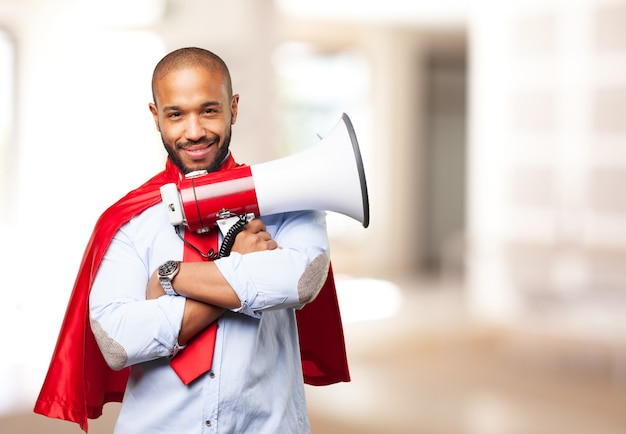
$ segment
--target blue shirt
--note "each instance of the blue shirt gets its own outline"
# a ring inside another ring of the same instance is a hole
[[[155,269],[168,259],[183,260],[183,244],[169,222],[163,204],[159,203],[121,227],[111,243],[99,269],[90,294],[90,314],[114,344],[123,349],[127,358],[125,366],[131,366],[131,373],[115,430],[116,434],[139,433],[252,433],[309,433],[295,314],[299,302],[297,283],[305,267],[321,253],[329,254],[324,212],[299,212],[263,217],[266,228],[282,249],[242,255],[234,253],[215,262],[240,299],[243,306],[225,313],[219,320],[212,370],[186,387],[168,364],[177,347],[177,340],[183,316],[185,297],[163,296],[155,300],[146,300],[145,293],[148,280]]]

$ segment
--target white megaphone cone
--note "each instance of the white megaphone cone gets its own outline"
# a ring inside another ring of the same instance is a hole
[[[251,166],[259,207],[260,215],[267,215],[283,212],[314,209],[333,211],[346,215],[362,223],[365,228],[369,225],[369,208],[367,186],[359,147],[351,121],[344,113],[341,119],[328,135],[324,137],[319,144],[296,154],[276,160]]]
[[[161,194],[172,225],[186,225],[191,230],[202,232],[210,230],[218,221],[234,215],[250,215],[259,216],[303,210],[324,210],[340,213],[359,221],[366,228],[369,224],[369,206],[367,186],[362,160],[355,132],[349,117],[344,113],[335,127],[317,145],[293,155],[264,163],[238,168],[221,173],[188,174],[178,187],[174,184],[167,184],[161,187]]]

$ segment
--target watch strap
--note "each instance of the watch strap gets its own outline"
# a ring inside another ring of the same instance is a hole
[[[159,278],[160,282],[166,294],[170,296],[179,296],[179,295],[174,289],[170,280],[166,278]]]

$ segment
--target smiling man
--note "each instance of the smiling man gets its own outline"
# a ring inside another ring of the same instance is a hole
[[[233,95],[228,71],[223,63],[213,59],[204,57],[199,53],[175,52],[158,64],[154,72],[152,89],[154,102],[150,104],[150,108],[166,149],[170,158],[183,173],[199,170],[215,171],[221,165],[228,154],[231,135],[231,127],[236,121],[237,116],[239,95]],[[204,91],[198,92],[201,87]]]
[[[229,70],[218,56],[202,48],[184,48],[166,55],[155,68],[152,84],[154,102],[148,105],[169,156],[165,170],[117,202],[102,215],[88,244],[49,370],[34,411],[39,413],[76,422],[86,431],[88,418],[99,417],[106,402],[123,401],[115,433],[310,433],[303,382],[320,385],[349,380],[344,344],[329,258],[324,212],[314,211],[286,213],[254,219],[237,235],[230,255],[213,261],[204,260],[195,250],[217,249],[222,238],[214,230],[204,235],[185,230],[184,239],[169,222],[164,204],[160,201],[159,186],[181,180],[185,174],[199,170],[218,172],[239,167],[230,152],[231,128],[237,118],[239,95],[233,95]]]

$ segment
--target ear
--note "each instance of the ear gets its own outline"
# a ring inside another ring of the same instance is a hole
[[[158,113],[158,109],[155,103],[149,103],[149,108],[151,113],[152,113],[156,128],[159,133],[161,132],[159,122]]]
[[[238,108],[239,94],[235,94],[232,98],[231,103],[231,125],[236,123],[237,116],[238,112]]]

